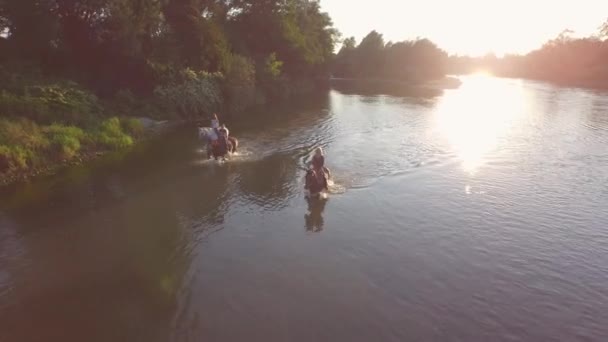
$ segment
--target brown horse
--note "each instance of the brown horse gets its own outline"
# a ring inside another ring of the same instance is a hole
[[[324,172],[320,176],[314,169],[307,169],[305,177],[305,189],[309,191],[311,197],[317,196],[321,194],[321,192],[328,190],[328,175]]]
[[[218,145],[211,146],[211,142],[210,137],[212,133],[212,128],[204,127],[198,127],[198,134],[200,139],[205,141],[208,145],[208,154],[209,158],[213,157],[216,159],[225,158],[228,153],[236,153],[238,149],[239,143],[238,139],[232,136],[227,137],[228,142],[227,147],[225,151]]]
[[[228,154],[232,154],[237,152],[238,146],[238,139],[232,137],[227,138],[227,143],[225,147],[220,144],[221,143],[216,143],[212,145],[210,151],[212,155],[215,159],[225,159]]]

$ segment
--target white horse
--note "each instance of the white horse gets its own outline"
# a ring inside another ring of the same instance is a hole
[[[199,139],[203,140],[206,142],[208,142],[212,140],[216,140],[218,138],[217,134],[213,128],[207,127],[198,127],[198,135]]]

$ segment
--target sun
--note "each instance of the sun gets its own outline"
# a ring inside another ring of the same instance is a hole
[[[511,81],[495,78],[483,71],[465,78],[462,86],[458,91],[446,93],[436,108],[434,118],[435,125],[434,130],[448,145],[461,161],[463,170],[474,175],[485,163],[489,159],[495,158],[500,155],[502,148],[508,145],[510,131],[524,115],[524,105],[520,99],[525,98],[522,94],[524,90],[519,81]]]

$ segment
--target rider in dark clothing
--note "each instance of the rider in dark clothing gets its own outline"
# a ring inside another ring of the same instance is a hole
[[[322,148],[318,147],[320,148],[316,148],[313,156],[311,160],[309,165],[312,166],[311,171],[314,175],[316,180],[316,184],[323,189],[327,189],[328,184],[328,177],[330,177],[329,170],[324,166],[325,160]]]

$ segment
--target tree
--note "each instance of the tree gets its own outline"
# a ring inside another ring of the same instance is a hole
[[[599,28],[599,38],[602,39],[607,39],[608,37],[608,20],[606,20]]]
[[[405,41],[385,44],[382,35],[376,31],[371,31],[356,48],[354,38],[349,38],[345,40],[333,63],[333,71],[336,77],[357,78],[379,78],[395,80],[427,80],[445,76],[448,55],[428,39],[419,39],[412,41]]]
[[[355,56],[355,59],[358,66],[358,76],[363,77],[378,77],[375,74],[380,66],[384,64],[384,40],[381,34],[376,31],[372,31],[365,37],[363,39],[357,48]]]
[[[214,71],[219,70],[222,60],[228,51],[227,42],[222,30],[216,22],[212,19],[206,19],[202,14],[209,10],[206,2],[194,0],[171,0],[163,11],[167,21],[170,32],[180,51],[180,59],[179,63],[187,66]]]

